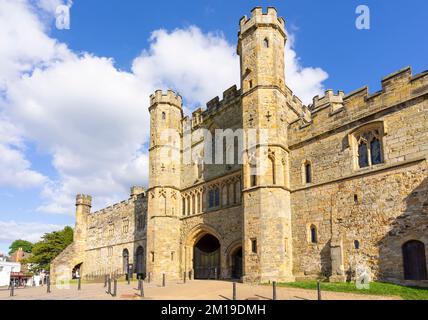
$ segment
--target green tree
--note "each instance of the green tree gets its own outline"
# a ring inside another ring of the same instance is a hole
[[[32,271],[37,272],[43,270],[49,271],[50,267],[50,263],[66,248],[73,242],[73,229],[70,227],[65,227],[63,230],[45,234],[40,242],[35,243],[32,250],[32,255],[24,262],[32,264]]]
[[[22,248],[24,252],[31,253],[32,251],[33,245],[34,244],[28,241],[24,240],[19,239],[21,240],[16,240],[10,245],[9,250],[9,255],[10,255],[16,252],[20,248]]]

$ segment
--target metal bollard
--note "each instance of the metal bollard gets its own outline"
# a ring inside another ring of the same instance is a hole
[[[217,272],[217,268],[214,268],[214,275],[216,281],[218,278]]]
[[[47,279],[47,293],[51,293],[51,286],[50,288],[51,285],[50,280],[50,276],[48,276]]]
[[[277,300],[277,292],[276,288],[277,290],[277,285],[276,281],[273,281],[273,300]]]
[[[130,273],[128,273],[127,278],[128,285],[130,285],[131,277]]]
[[[105,275],[104,280],[104,288],[108,287],[107,286],[108,279],[107,275]]]
[[[192,276],[192,270],[190,270],[189,273],[189,280],[190,280],[194,279],[192,278],[193,274]]]
[[[111,294],[111,279],[109,275],[108,280],[108,288],[107,293],[110,294]]]
[[[15,288],[14,282],[12,282],[10,288],[10,296],[13,297],[14,295],[14,286]]]
[[[234,281],[233,286],[233,296],[232,300],[236,300],[237,299],[236,294],[236,290],[237,292],[236,288],[236,284]]]
[[[141,284],[140,285],[140,296],[143,297],[144,297],[144,281],[142,280],[140,280]]]
[[[321,285],[319,279],[317,282],[317,286],[318,300],[320,301],[322,300],[321,291]]]
[[[166,285],[166,276],[164,272],[162,282],[162,286],[165,287]]]
[[[186,272],[184,272],[183,275],[183,281],[185,285],[186,283]]]
[[[117,279],[114,279],[114,287],[112,296],[115,297],[117,296]]]
[[[81,289],[81,279],[79,276],[78,281],[78,291],[82,290]]]
[[[151,272],[149,272],[148,275],[148,283],[152,282],[151,281]]]

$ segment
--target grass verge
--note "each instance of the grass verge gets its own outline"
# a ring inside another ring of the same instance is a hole
[[[409,287],[387,283],[374,282],[370,283],[370,289],[361,290],[356,288],[355,283],[339,283],[321,282],[321,290],[323,291],[340,292],[370,295],[391,296],[398,296],[405,300],[428,300],[428,289],[421,288]],[[279,283],[278,286],[287,287],[316,290],[317,288],[317,281],[302,281],[304,282],[286,283]]]

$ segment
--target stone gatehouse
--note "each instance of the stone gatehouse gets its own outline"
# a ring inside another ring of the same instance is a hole
[[[354,277],[357,267],[361,265],[371,271],[373,278],[397,283],[427,285],[428,222],[428,71],[414,76],[409,67],[385,77],[380,92],[370,93],[366,86],[350,93],[327,91],[323,97],[314,97],[312,104],[304,105],[285,84],[284,50],[287,39],[284,20],[278,17],[275,8],[268,8],[266,12],[257,6],[249,17],[241,18],[238,46],[241,68],[241,90],[234,86],[224,92],[222,99],[216,97],[189,117],[184,115],[181,97],[172,91],[156,91],[150,98],[151,130],[149,156],[149,188],[133,187],[129,200],[91,214],[91,196],[77,195],[75,241],[52,264],[52,276],[58,277],[78,268],[83,276],[93,274],[124,273],[132,264],[132,272],[150,276],[158,282],[164,273],[168,279],[180,280],[184,275],[199,278],[237,278],[246,282],[287,281],[325,276],[332,281],[344,281]],[[245,143],[247,131],[255,132],[256,142],[250,149],[235,133],[230,143],[221,143],[225,137],[218,138],[217,130],[243,131]],[[214,160],[206,161],[211,149]],[[268,140],[261,139],[261,132],[267,133]],[[232,153],[232,161],[221,161]]]

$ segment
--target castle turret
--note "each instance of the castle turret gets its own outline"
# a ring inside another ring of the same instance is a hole
[[[181,143],[182,123],[183,114],[182,107],[182,98],[172,91],[163,92],[158,90],[150,98],[151,105],[149,109],[151,118],[150,137],[150,165],[148,199],[147,248],[147,268],[154,280],[160,280],[164,273],[168,280],[179,279],[181,272],[179,263],[180,251],[180,233],[179,212],[180,200]]]
[[[244,281],[255,282],[274,280],[279,281],[292,281],[291,215],[288,170],[287,125],[288,113],[293,112],[287,108],[287,100],[291,99],[285,85],[284,64],[284,54],[286,39],[284,19],[278,17],[275,8],[268,8],[266,14],[259,6],[252,10],[251,18],[243,17],[240,22],[238,50],[241,64],[241,75],[243,126],[248,141],[244,152],[243,180],[244,184],[243,196],[244,214],[243,256]]]
[[[76,196],[76,221],[74,233],[74,241],[76,248],[77,252],[83,252],[86,250],[87,224],[88,216],[90,212],[92,204],[92,196],[80,194]]]

